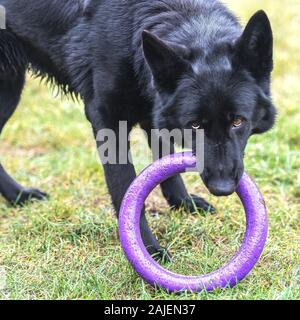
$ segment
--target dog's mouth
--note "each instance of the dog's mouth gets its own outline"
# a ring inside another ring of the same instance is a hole
[[[225,179],[205,176],[205,174],[202,174],[201,177],[203,181],[209,192],[213,195],[218,197],[225,196],[229,196],[235,193],[239,183],[241,175],[239,175],[239,178],[231,178]]]
[[[211,194],[218,197],[225,196],[229,196],[233,194],[236,191],[237,185],[235,182],[231,181],[213,181],[206,184],[206,186]]]

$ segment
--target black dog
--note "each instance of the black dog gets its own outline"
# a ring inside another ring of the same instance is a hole
[[[119,121],[126,120],[130,128],[139,123],[148,133],[153,128],[181,129],[188,128],[205,130],[205,166],[202,178],[211,193],[217,196],[229,195],[234,192],[243,172],[243,157],[248,138],[253,134],[263,133],[273,126],[276,112],[270,97],[270,77],[273,66],[273,41],[270,23],[265,13],[261,11],[253,15],[244,32],[235,16],[216,0],[100,0],[0,0],[0,4],[6,8],[7,30],[0,30],[0,131],[15,110],[23,89],[26,69],[30,68],[35,73],[58,85],[63,92],[80,96],[84,102],[86,115],[92,126],[95,136],[100,129],[107,128],[117,131]],[[136,175],[132,164],[105,164],[105,172],[107,184],[117,213],[124,194]],[[171,207],[178,207],[184,204],[192,211],[194,202],[199,209],[209,210],[210,206],[201,198],[188,195],[180,176],[176,176],[161,184],[162,190]],[[8,201],[22,203],[30,198],[42,199],[46,195],[38,190],[25,188],[15,182],[0,165],[0,192]],[[162,252],[143,215],[141,221],[143,241],[151,253]]]

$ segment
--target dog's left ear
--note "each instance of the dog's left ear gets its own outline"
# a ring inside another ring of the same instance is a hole
[[[184,46],[162,40],[157,36],[145,30],[142,34],[144,56],[150,68],[155,81],[156,86],[159,91],[163,91],[172,92],[176,87],[177,81],[186,69],[187,69],[188,65],[187,61],[185,59],[188,55],[188,49]]]
[[[273,68],[273,37],[271,25],[269,19],[264,11],[259,11],[255,14],[254,14],[248,23],[241,37],[238,41],[237,46],[237,50],[239,61],[249,70],[256,80],[260,81],[265,77],[269,76]]]

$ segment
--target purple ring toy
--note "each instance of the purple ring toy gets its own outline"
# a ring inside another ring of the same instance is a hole
[[[149,283],[163,288],[171,292],[189,291],[198,292],[203,290],[210,291],[220,288],[233,287],[249,273],[258,261],[262,252],[267,238],[268,228],[268,219],[267,212],[263,198],[254,181],[245,173],[236,191],[242,202],[245,209],[247,221],[247,226],[244,241],[239,251],[231,261],[222,268],[207,275],[195,276],[186,276],[173,273],[161,267],[150,255],[147,251],[142,241],[139,224],[141,212],[145,200],[153,189],[164,180],[174,175],[196,167],[196,159],[190,152],[171,155],[157,161],[142,172],[132,184],[129,189],[124,198],[120,212],[119,225],[120,240],[124,251],[129,261],[140,276]]]

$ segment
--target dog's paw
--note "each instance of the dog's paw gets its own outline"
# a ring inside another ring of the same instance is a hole
[[[45,200],[49,197],[48,194],[45,193],[37,189],[31,188],[25,188],[21,190],[15,198],[10,201],[13,205],[23,205],[27,202],[32,201],[40,201]]]
[[[182,207],[187,211],[190,213],[196,213],[199,211],[203,211],[208,213],[215,214],[216,213],[216,209],[204,199],[198,196],[191,194],[189,198],[183,200],[181,206],[174,209],[180,209],[178,208]]]

